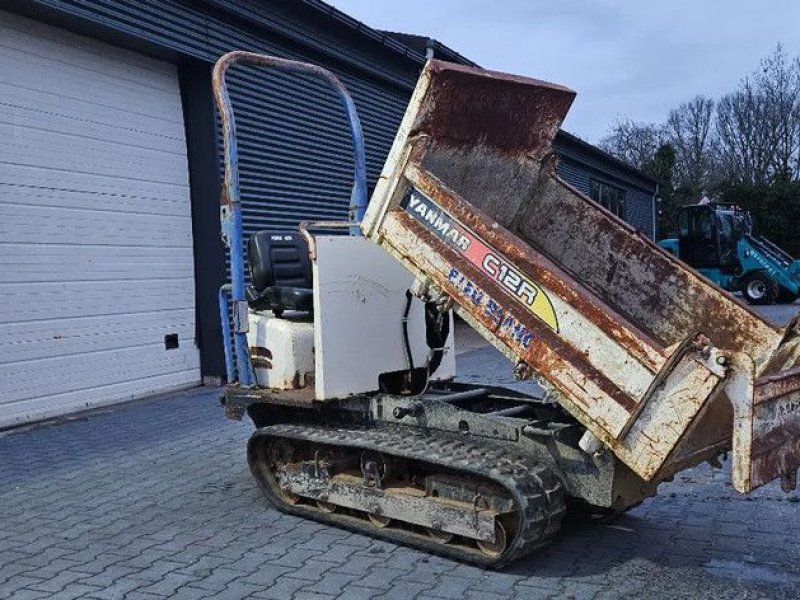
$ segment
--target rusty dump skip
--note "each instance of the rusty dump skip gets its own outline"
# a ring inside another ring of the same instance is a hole
[[[733,448],[733,485],[743,493],[778,477],[791,486],[800,460],[800,329],[795,322],[785,329],[775,327],[557,177],[551,143],[575,96],[571,90],[544,82],[430,60],[422,74],[361,227],[365,233],[401,261],[419,279],[419,290],[453,304],[458,313],[514,363],[517,376],[533,376],[600,441],[646,481],[658,480]]]

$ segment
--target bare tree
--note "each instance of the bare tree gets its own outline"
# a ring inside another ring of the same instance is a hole
[[[602,149],[636,167],[641,168],[650,162],[657,151],[663,144],[665,140],[663,128],[654,124],[639,123],[629,120],[622,120],[617,122],[599,144]]]
[[[738,90],[723,97],[717,105],[718,154],[727,179],[738,182],[754,184],[765,184],[775,179],[796,180],[800,174],[800,60],[789,60],[782,48],[778,46],[773,55],[763,60],[759,71],[742,81]]]
[[[797,179],[800,165],[800,58],[790,59],[779,44],[774,53],[762,61],[760,71],[755,76],[765,107],[766,126],[772,143],[772,177],[786,180]]]
[[[718,154],[726,179],[747,183],[762,183],[766,180],[769,167],[770,137],[765,126],[764,102],[754,84],[748,77],[740,84],[740,89],[723,97],[717,105]]]
[[[664,125],[621,120],[616,123],[600,144],[603,149],[641,169],[652,171],[657,151],[668,144],[674,152],[675,161],[671,182],[662,181],[662,186],[670,183],[682,194],[696,195],[710,192],[726,183],[769,184],[774,181],[800,181],[800,57],[790,58],[779,44],[772,54],[760,62],[759,70],[742,79],[737,89],[721,98],[716,104],[710,98],[699,96],[678,106],[670,112]]]
[[[700,192],[706,191],[710,183],[710,176],[713,166],[713,141],[714,133],[713,122],[715,104],[712,99],[699,95],[692,100],[681,104],[670,112],[667,120],[666,131],[670,143],[675,152],[675,169],[674,173],[676,187],[680,186]]]

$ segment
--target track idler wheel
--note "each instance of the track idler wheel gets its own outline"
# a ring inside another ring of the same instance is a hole
[[[282,500],[288,504],[293,506],[298,504],[300,500],[300,496],[283,487],[279,487],[278,490]]]
[[[505,552],[507,544],[507,536],[505,528],[499,520],[495,522],[495,540],[492,542],[477,540],[476,543],[477,547],[487,556],[491,558],[497,558]]]

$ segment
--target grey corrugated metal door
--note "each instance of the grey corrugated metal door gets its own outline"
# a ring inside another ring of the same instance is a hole
[[[0,207],[4,216],[0,221],[0,427],[199,383],[199,358],[196,344],[190,197],[181,101],[175,67],[26,19],[0,12]],[[179,348],[167,350],[164,336],[177,334]]]

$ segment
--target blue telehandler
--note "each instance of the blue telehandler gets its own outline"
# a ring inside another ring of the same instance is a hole
[[[783,250],[764,237],[754,235],[751,213],[733,204],[708,202],[683,207],[678,214],[678,237],[661,240],[658,245],[675,255],[725,290],[741,292],[748,303],[756,305],[794,302],[800,294],[800,261],[794,259]]]

